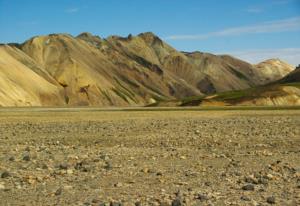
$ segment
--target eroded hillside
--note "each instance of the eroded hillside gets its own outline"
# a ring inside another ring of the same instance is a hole
[[[113,36],[103,39],[88,33],[83,33],[75,37],[68,34],[54,34],[34,37],[21,44],[0,45],[0,97],[0,106],[104,106],[126,106],[143,105],[167,99],[176,99],[228,91],[245,89],[264,84],[280,79],[293,70],[291,66],[278,60],[271,60],[257,65],[253,65],[233,57],[224,55],[220,56],[206,53],[196,52],[190,53],[180,52],[173,48],[151,32],[146,32],[136,36],[130,35],[126,37]]]

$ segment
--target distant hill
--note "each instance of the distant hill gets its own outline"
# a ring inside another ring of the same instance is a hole
[[[249,89],[232,91],[218,93],[211,95],[206,95],[189,97],[181,99],[161,101],[148,105],[149,106],[236,106],[234,105],[243,106],[300,106],[300,69],[297,68],[287,75],[281,79],[263,86],[254,87]]]
[[[54,34],[34,37],[21,44],[0,44],[0,106],[125,106],[144,105],[165,100],[189,98],[193,96],[203,96],[223,92],[246,89],[263,85],[272,82],[277,81],[293,71],[293,67],[279,60],[269,60],[257,65],[252,65],[246,62],[227,55],[216,55],[199,52],[190,53],[177,51],[151,32],[146,32],[136,36],[130,35],[126,37],[113,36],[103,39],[88,33],[83,33],[75,37],[68,34]]]

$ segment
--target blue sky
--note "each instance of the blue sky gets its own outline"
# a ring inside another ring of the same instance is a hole
[[[54,33],[68,33],[75,35],[85,31],[104,37],[114,34],[126,37],[129,33],[136,34],[147,31],[151,31],[158,35],[178,50],[191,51],[196,50],[220,54],[227,53],[244,59],[254,63],[271,57],[280,58],[294,65],[300,63],[300,0],[253,0],[249,1],[243,0],[50,0],[0,0],[0,42],[4,43],[13,42],[22,42],[33,36]]]

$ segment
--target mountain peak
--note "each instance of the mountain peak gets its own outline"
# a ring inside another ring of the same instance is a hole
[[[156,35],[152,32],[143,32],[145,33],[141,33],[137,36],[143,39],[147,44],[155,44],[159,43],[157,44],[163,45],[163,41]]]
[[[81,33],[76,37],[81,38],[79,37],[90,38],[94,36],[90,33],[88,32],[87,32],[83,32]]]
[[[268,59],[264,61],[259,63],[259,64],[256,65],[258,66],[263,65],[267,65],[281,67],[287,67],[291,69],[289,70],[294,70],[292,69],[293,67],[284,61],[278,58],[271,58],[273,59]]]
[[[91,39],[101,39],[99,36],[91,34],[92,33],[86,32],[82,32],[84,33],[80,33],[76,38],[88,40],[87,39],[93,40]]]

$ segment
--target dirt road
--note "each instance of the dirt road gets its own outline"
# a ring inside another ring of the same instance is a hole
[[[0,205],[150,205],[300,205],[300,110],[260,111],[130,111],[64,110],[7,110],[0,110]]]

